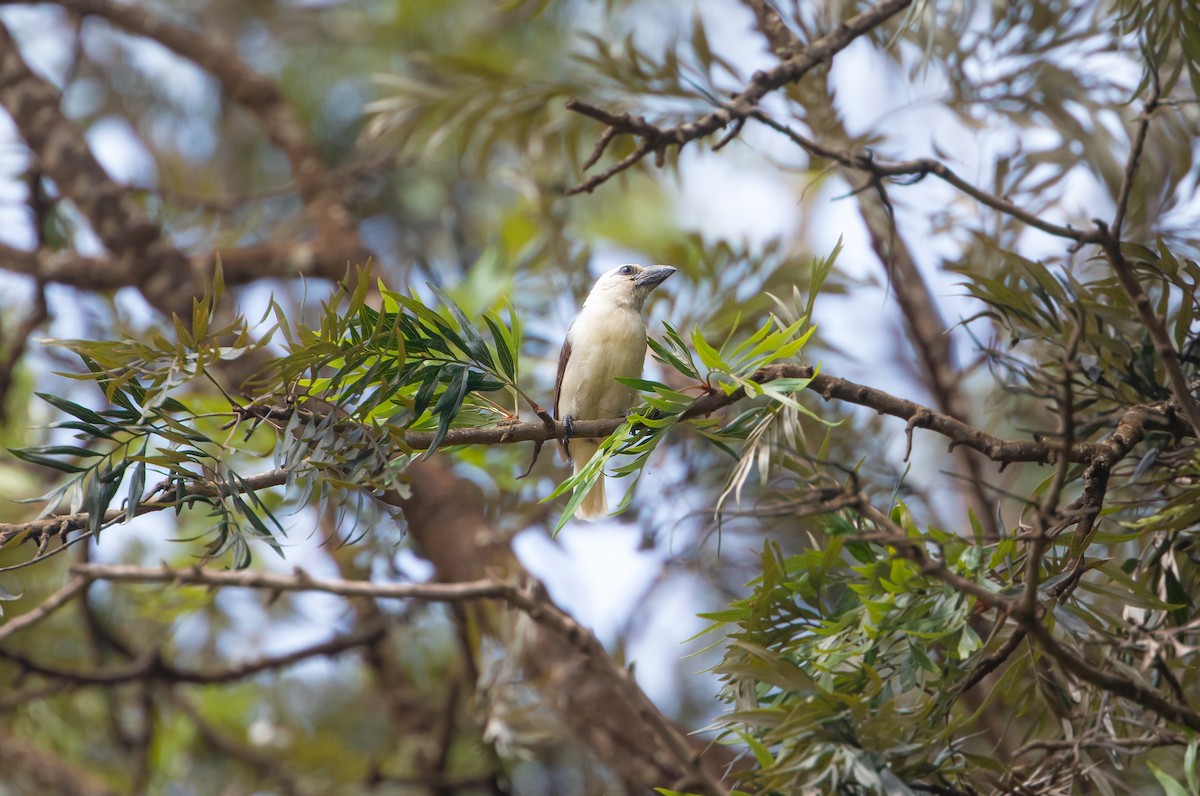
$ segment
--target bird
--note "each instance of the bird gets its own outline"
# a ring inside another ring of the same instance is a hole
[[[617,381],[617,377],[640,378],[647,346],[647,331],[642,310],[649,293],[678,270],[668,265],[623,264],[613,268],[599,277],[568,330],[559,357],[554,396],[554,417],[563,423],[563,437],[559,443],[562,453],[577,475],[599,448],[601,440],[594,438],[568,439],[573,421],[623,417],[633,405],[635,390]],[[575,518],[592,521],[608,513],[602,474],[576,508]]]

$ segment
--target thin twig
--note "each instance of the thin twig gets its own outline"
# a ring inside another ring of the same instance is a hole
[[[1185,726],[1194,731],[1200,731],[1200,713],[1185,704],[1174,702],[1164,697],[1148,685],[1087,662],[1081,651],[1068,649],[1058,642],[1040,620],[1026,616],[1020,621],[1028,633],[1064,670],[1097,687],[1149,709],[1168,720]]]
[[[567,108],[598,120],[622,134],[632,135],[640,139],[639,144],[630,155],[596,175],[567,190],[567,194],[590,192],[622,171],[627,170],[653,151],[660,162],[667,147],[672,146],[682,147],[689,142],[711,135],[730,124],[743,120],[750,115],[763,97],[784,86],[798,81],[813,68],[827,63],[839,52],[911,4],[913,0],[883,0],[875,5],[843,22],[827,34],[809,43],[801,50],[771,69],[756,72],[746,86],[739,92],[734,94],[726,105],[697,119],[667,128],[660,128],[641,119],[607,112],[592,105],[575,100],[568,103]],[[606,130],[604,137],[613,137]]]
[[[0,626],[0,641],[23,629],[41,621],[68,602],[88,586],[89,581],[86,577],[77,576],[72,578],[62,587],[32,610],[20,615]]]
[[[1041,576],[1041,565],[1050,541],[1051,526],[1055,520],[1062,491],[1066,485],[1072,463],[1068,454],[1074,443],[1075,426],[1074,421],[1075,406],[1073,385],[1074,365],[1086,318],[1080,314],[1061,358],[1062,371],[1060,385],[1058,434],[1062,453],[1050,484],[1034,518],[1035,535],[1025,561],[1022,610],[1028,613],[1036,609]]]
[[[114,564],[78,564],[71,567],[71,572],[86,581],[101,580],[130,583],[169,583],[180,585],[265,589],[276,592],[319,591],[350,597],[401,599],[416,599],[439,602],[452,602],[481,599],[508,599],[514,592],[513,585],[493,580],[485,580],[457,583],[378,583],[362,581],[328,580],[314,579],[300,569],[290,575],[248,570],[227,571],[202,568],[144,567]]]
[[[230,737],[213,725],[190,699],[174,690],[168,690],[167,694],[169,701],[187,717],[195,728],[202,741],[213,750],[244,765],[253,771],[257,776],[278,787],[284,796],[296,796],[302,792],[294,779],[281,767],[276,759]]]

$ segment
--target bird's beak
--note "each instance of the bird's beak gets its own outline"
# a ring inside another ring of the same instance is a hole
[[[659,285],[669,277],[676,272],[677,269],[671,266],[663,265],[654,265],[646,268],[640,273],[633,283],[638,287],[650,290]]]

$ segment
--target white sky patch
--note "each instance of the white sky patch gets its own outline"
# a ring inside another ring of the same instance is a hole
[[[153,157],[143,144],[127,120],[114,116],[108,116],[90,126],[86,132],[88,143],[100,164],[115,180],[128,183],[149,184],[156,182],[157,168]]]
[[[71,29],[66,13],[60,9],[47,6],[33,8],[17,6],[0,9],[0,18],[11,31],[19,45],[22,57],[35,73],[61,87],[62,76],[71,60],[74,41],[72,35],[66,35]]]
[[[641,529],[616,522],[601,521],[588,524],[572,522],[553,541],[540,531],[523,532],[514,539],[513,546],[520,559],[530,571],[543,581],[552,597],[583,624],[592,628],[603,643],[611,645],[624,619],[636,606],[638,599],[658,575],[662,562],[661,551],[638,551]]]
[[[25,204],[28,192],[23,176],[29,165],[29,155],[24,145],[18,137],[15,125],[8,113],[0,113],[0,243],[28,250],[34,247],[35,241],[28,208]],[[5,272],[4,280],[25,280]],[[0,280],[0,290],[4,290],[4,282]]]
[[[732,240],[745,239],[755,243],[763,243],[777,236],[790,237],[797,228],[799,208],[794,193],[779,179],[757,170],[747,169],[739,153],[723,152],[714,153],[693,151],[685,153],[678,198],[677,220],[683,226],[700,232],[709,240],[723,238]]]
[[[239,35],[237,46],[239,56],[252,68],[259,72],[267,75],[278,76],[286,64],[285,54],[279,42],[271,32],[268,26],[259,20],[249,20],[245,28]]]
[[[769,51],[761,36],[754,27],[754,17],[747,6],[731,4],[725,0],[698,0],[695,5],[704,22],[705,30],[711,49],[739,68],[744,79],[757,70],[772,68],[779,62]]]
[[[721,687],[715,674],[705,671],[716,662],[712,654],[694,655],[721,636],[706,634],[697,638],[711,623],[697,616],[698,612],[726,608],[723,603],[718,605],[713,591],[693,576],[674,576],[654,594],[651,613],[631,640],[628,649],[629,659],[635,663],[635,676],[638,683],[669,716],[680,711],[681,689],[696,687],[703,679],[705,688],[715,696]],[[720,705],[714,700],[714,716]],[[687,682],[680,682],[681,673],[687,677]]]
[[[215,79],[190,61],[178,55],[155,41],[113,30],[110,35],[116,39],[121,51],[120,57],[126,59],[132,67],[154,81],[157,90],[178,107],[193,111],[208,108],[216,109],[219,95]]]

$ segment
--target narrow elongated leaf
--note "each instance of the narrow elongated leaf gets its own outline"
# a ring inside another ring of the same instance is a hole
[[[136,517],[145,485],[146,465],[145,461],[138,461],[131,477],[128,493],[125,523]]]
[[[416,422],[424,413],[431,403],[441,376],[444,366],[439,363],[430,366],[420,373],[421,383],[413,402],[413,417],[411,422]]]
[[[80,420],[93,425],[103,425],[107,422],[104,417],[94,411],[63,398],[46,393],[34,393],[40,398],[48,403]]]
[[[18,448],[8,450],[12,455],[24,461],[68,473],[78,473],[87,472],[90,468],[81,466],[39,454],[36,449],[26,449]]]
[[[497,357],[504,374],[515,381],[517,372],[516,365],[516,357],[510,346],[511,342],[507,333],[499,322],[484,314],[484,319],[492,334],[496,347]]]
[[[470,375],[469,369],[464,365],[452,365],[444,369],[452,373],[448,385],[438,400],[433,410],[438,419],[438,425],[431,443],[423,458],[427,458],[434,453],[445,437],[453,421],[457,415],[467,394]]]

